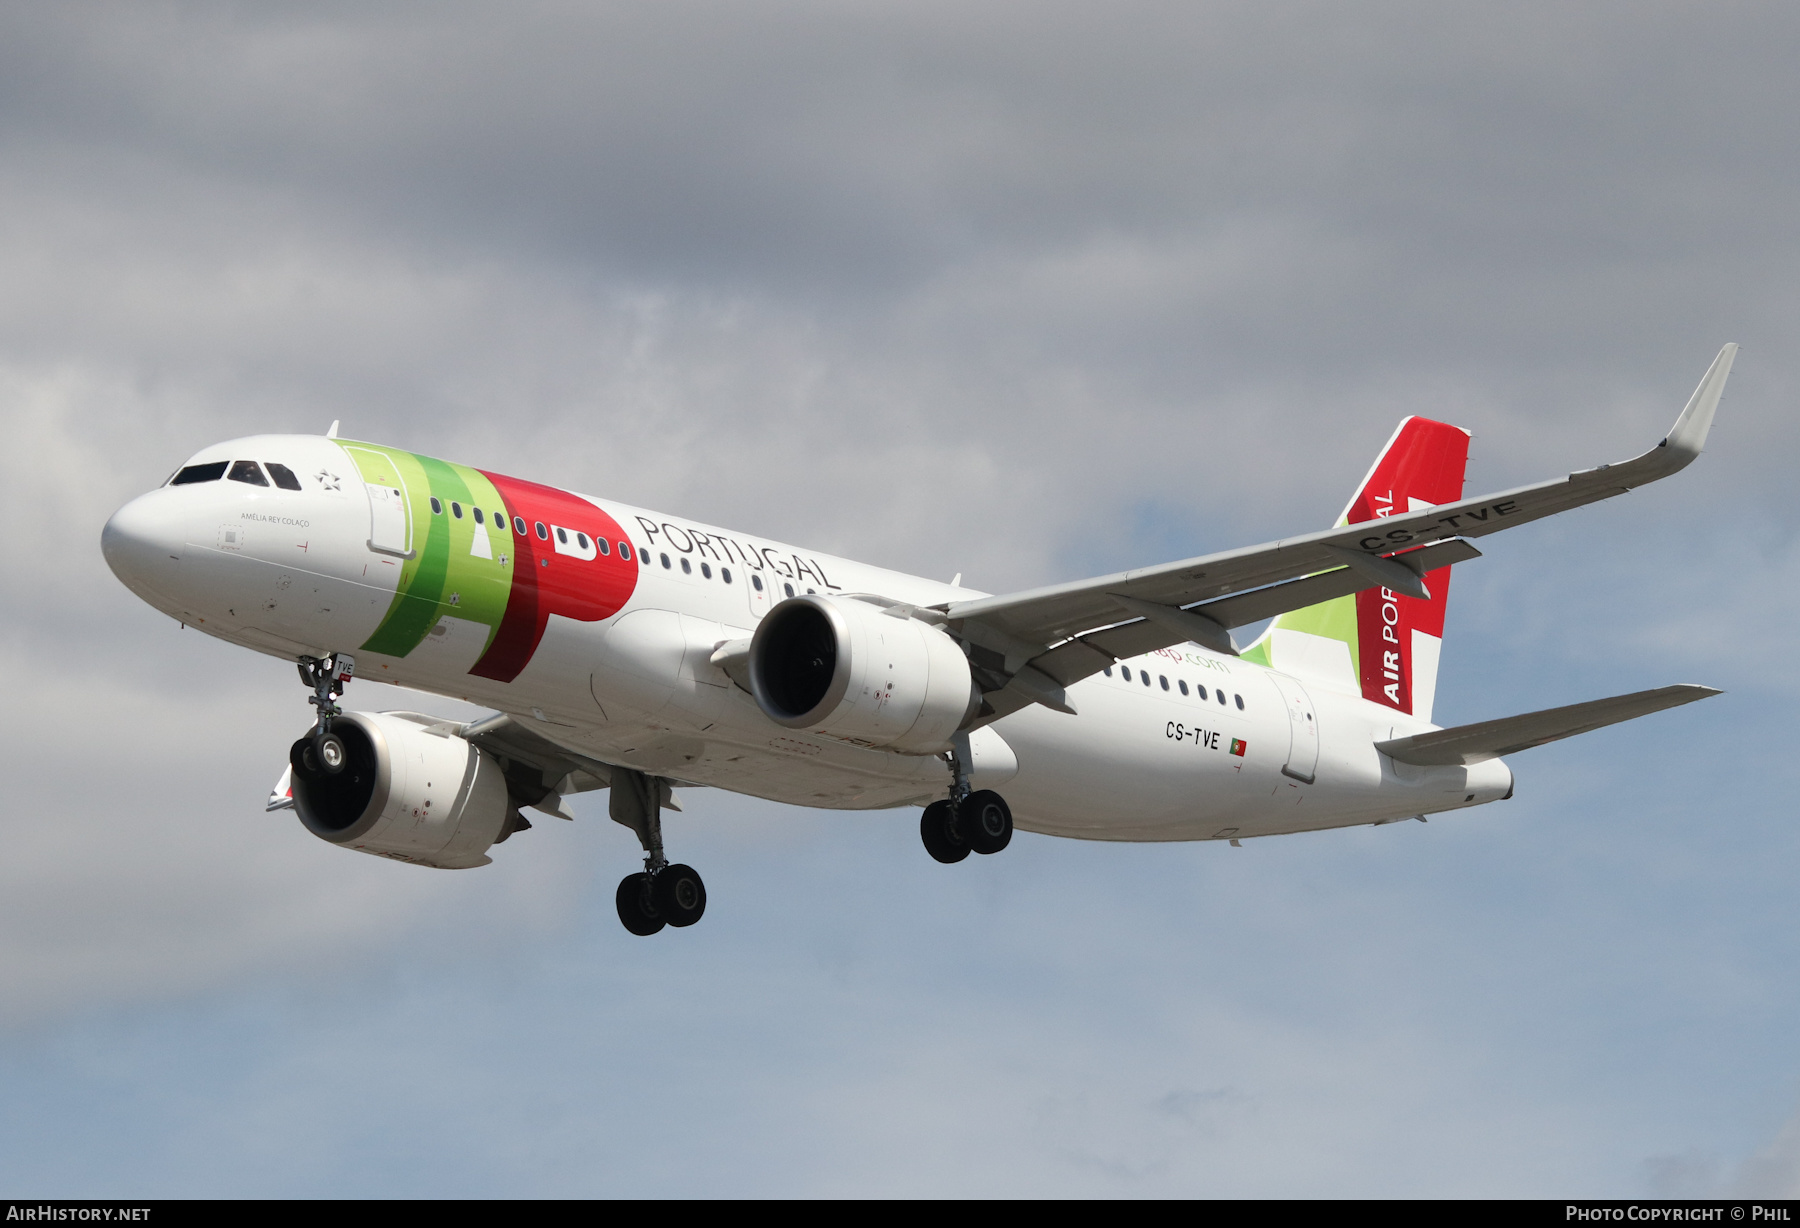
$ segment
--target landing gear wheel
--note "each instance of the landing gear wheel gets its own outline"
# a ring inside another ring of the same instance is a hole
[[[657,913],[671,926],[682,927],[693,925],[702,917],[706,904],[706,895],[704,885],[698,873],[687,865],[673,864],[665,867],[654,876],[651,889],[651,900]]]
[[[959,829],[966,834],[970,847],[977,853],[990,854],[999,852],[1009,844],[1013,831],[1013,824],[1010,808],[1000,795],[990,790],[981,790],[970,794],[959,806]]]
[[[941,800],[926,806],[921,819],[921,838],[929,854],[940,863],[953,864],[969,856],[970,846],[961,834],[961,829],[955,821],[956,813],[949,801]]]
[[[348,753],[344,742],[337,734],[328,731],[317,734],[312,740],[312,751],[317,764],[317,770],[327,775],[335,775],[343,771],[348,759]]]
[[[630,933],[640,936],[651,936],[664,928],[665,920],[655,909],[651,899],[651,879],[647,873],[640,872],[626,876],[620,883],[616,893],[616,907],[621,922]]]
[[[312,737],[302,737],[292,744],[289,757],[290,765],[296,778],[309,781],[317,778],[320,774],[317,757]]]

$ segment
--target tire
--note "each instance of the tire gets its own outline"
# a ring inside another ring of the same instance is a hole
[[[954,864],[969,856],[970,846],[961,836],[959,826],[954,822],[955,814],[948,800],[940,800],[927,806],[922,815],[920,828],[922,840],[928,853],[940,863]]]
[[[349,759],[348,750],[343,740],[337,734],[330,732],[322,732],[313,739],[312,750],[320,772],[325,775],[337,775],[343,771]]]
[[[1000,795],[990,790],[981,790],[970,794],[963,802],[959,810],[959,827],[966,836],[972,849],[980,854],[994,854],[1008,846],[1013,833],[1013,823],[1010,808]]]
[[[651,936],[664,928],[665,920],[655,912],[650,900],[649,875],[639,872],[627,876],[620,882],[616,894],[616,906],[620,921],[630,933],[640,936]]]
[[[651,889],[651,898],[657,913],[671,926],[680,927],[690,926],[700,920],[705,911],[706,899],[704,884],[697,872],[685,864],[668,865],[654,876]]]
[[[302,737],[294,742],[290,749],[289,761],[295,779],[309,782],[318,778],[319,774],[317,758],[311,737]]]

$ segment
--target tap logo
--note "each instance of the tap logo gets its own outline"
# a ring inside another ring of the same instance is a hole
[[[486,640],[470,674],[512,682],[530,664],[552,615],[588,622],[602,621],[621,610],[635,588],[639,566],[618,523],[593,502],[561,490],[388,447],[343,441],[342,446],[369,487],[399,494],[376,511],[370,546],[397,561],[401,571],[388,612],[360,650],[405,658],[448,616],[487,627]]]

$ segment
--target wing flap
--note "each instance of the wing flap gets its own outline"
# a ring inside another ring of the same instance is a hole
[[[1471,765],[1722,693],[1714,688],[1691,684],[1680,684],[1661,688],[1378,742],[1375,748],[1397,761],[1420,766]]]
[[[1366,575],[1352,568],[1340,568],[1320,573],[1200,605],[1194,610],[1229,628],[1242,626],[1374,587],[1376,583]],[[1481,557],[1481,552],[1468,541],[1455,539],[1395,555],[1391,561],[1399,562],[1420,576],[1447,566]]]
[[[1192,637],[1176,626],[1141,618],[1076,637],[1031,660],[1032,665],[1066,686],[1103,670],[1113,662],[1189,641]],[[1193,607],[1189,610],[1228,630],[1372,587],[1372,580],[1354,568],[1339,568]],[[1394,556],[1420,575],[1481,556],[1472,544],[1458,539]]]

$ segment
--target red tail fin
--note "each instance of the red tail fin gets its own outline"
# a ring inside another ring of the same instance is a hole
[[[1356,595],[1359,674],[1364,698],[1429,720],[1435,692],[1437,667],[1447,605],[1450,569],[1446,567],[1427,574],[1425,581],[1431,599],[1422,600],[1375,588]],[[1463,428],[1417,417],[1403,420],[1346,509],[1341,523],[1354,524],[1461,498],[1470,436]]]

